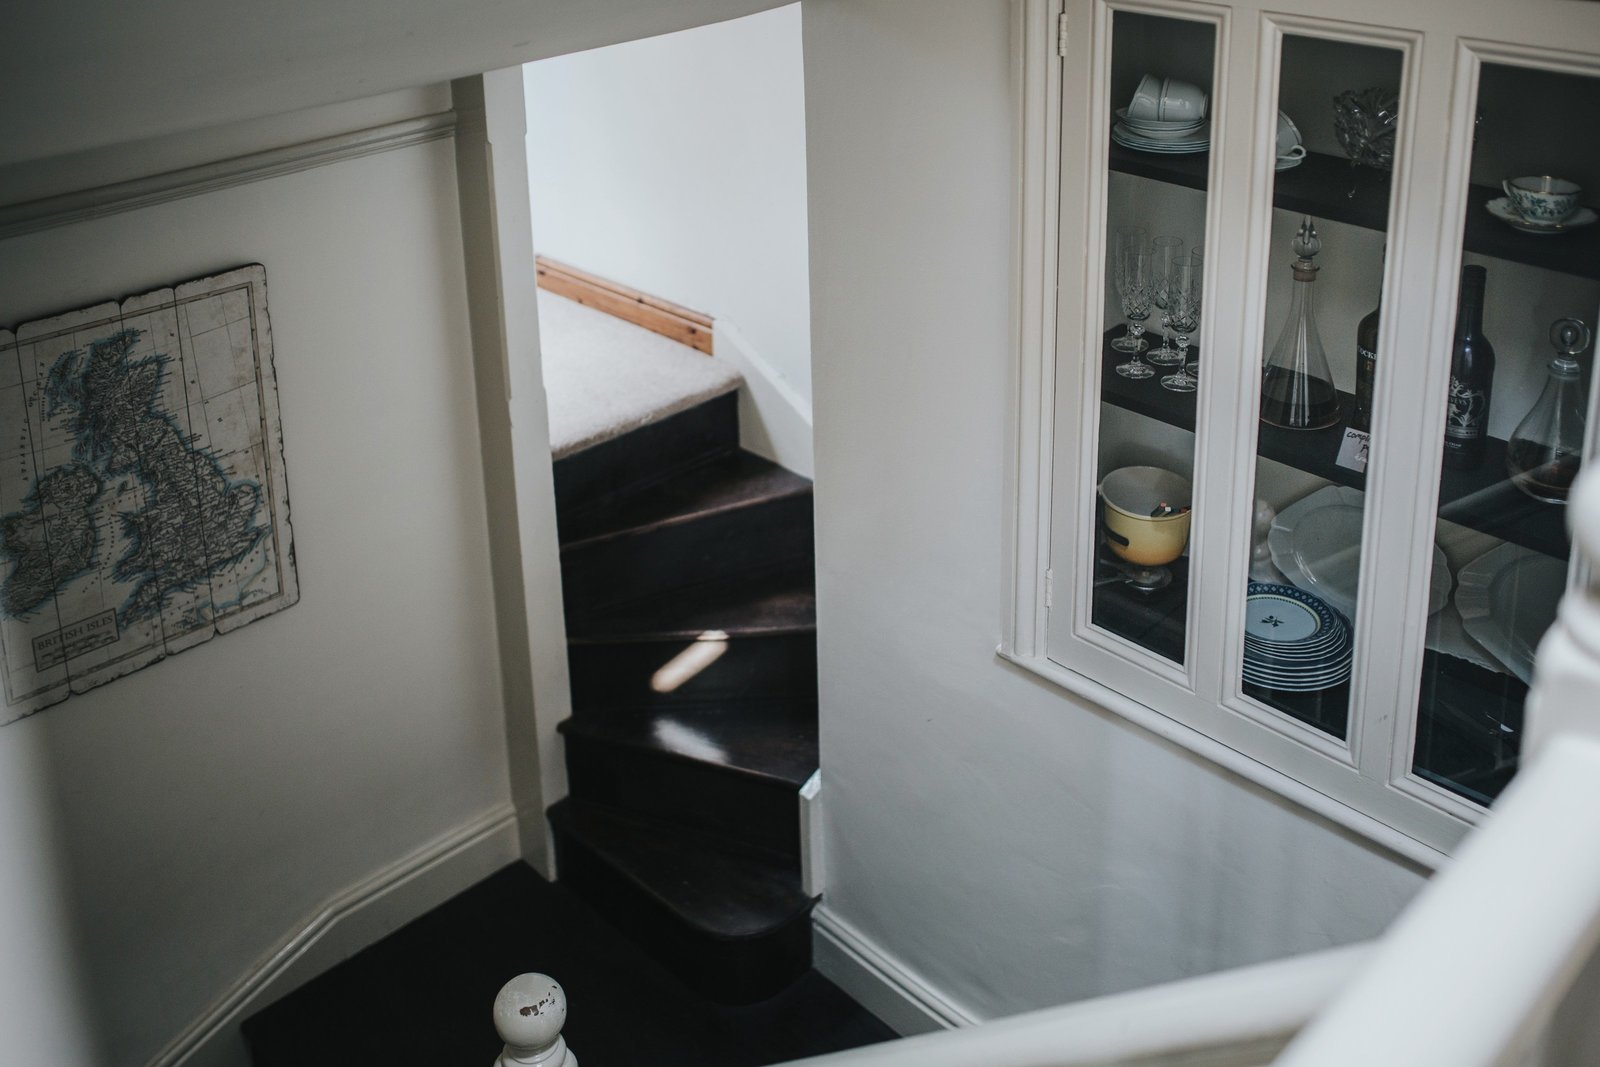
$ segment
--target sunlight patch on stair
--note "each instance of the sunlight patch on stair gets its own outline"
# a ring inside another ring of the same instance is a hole
[[[729,763],[729,755],[727,751],[704,733],[684,724],[668,719],[656,721],[653,727],[653,733],[656,739],[664,748],[681,755],[718,763]]]
[[[728,634],[719,630],[711,630],[700,633],[693,642],[674,656],[652,675],[650,686],[653,692],[664,694],[673,692],[699,674],[727,652],[728,646]]]

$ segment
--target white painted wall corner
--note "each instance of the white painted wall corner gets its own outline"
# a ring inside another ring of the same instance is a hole
[[[903,1037],[973,1025],[987,1020],[957,1002],[867,938],[861,931],[822,904],[813,912],[814,967]]]
[[[713,357],[731,365],[745,377],[745,385],[739,394],[740,446],[808,478],[814,478],[811,405],[775,367],[758,353],[732,322],[718,316],[713,322]]]
[[[247,1062],[237,1026],[244,1018],[521,857],[517,818],[510,803],[491,808],[329,898],[281,943],[242,975],[146,1065],[150,1067],[230,1067]]]

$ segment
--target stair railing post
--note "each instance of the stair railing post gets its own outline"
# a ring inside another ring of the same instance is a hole
[[[567,1004],[564,989],[553,979],[541,973],[525,973],[512,979],[504,985],[496,997],[493,1011],[495,1027],[505,1046],[493,1067],[578,1067],[576,1057],[567,1047],[561,1031],[567,1017]]]
[[[1579,556],[1579,581],[1563,595],[1556,620],[1540,643],[1535,663],[1534,681],[1526,702],[1525,740],[1521,757],[1525,762],[1557,734],[1574,733],[1600,741],[1600,465],[1585,468],[1571,489],[1567,515],[1575,555]]]

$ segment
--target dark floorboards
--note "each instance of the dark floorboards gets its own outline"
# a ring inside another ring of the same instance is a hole
[[[490,1018],[494,997],[503,982],[523,971],[547,972],[564,986],[570,1007],[564,1036],[584,1067],[755,1067],[891,1039],[893,1032],[813,970],[780,995],[753,1005],[729,1008],[698,997],[560,885],[550,885],[523,864],[503,870],[261,1012],[245,1024],[258,1067],[343,1067],[366,1063],[395,1067],[488,1067],[501,1049]]]

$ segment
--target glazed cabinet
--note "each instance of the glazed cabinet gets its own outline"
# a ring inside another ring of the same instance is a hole
[[[1600,4],[1579,0],[1431,3],[1426,0],[1283,0],[1270,6],[1160,0],[1023,0],[1019,7],[1021,196],[1016,609],[1006,654],[1277,790],[1427,862],[1447,852],[1515,775],[1534,652],[1567,583],[1590,580],[1566,529],[1566,493],[1580,467],[1597,459],[1593,340],[1600,295]]]

